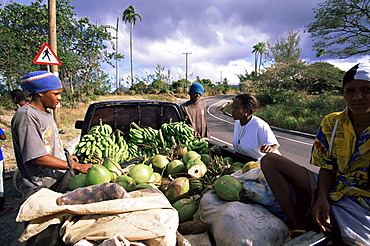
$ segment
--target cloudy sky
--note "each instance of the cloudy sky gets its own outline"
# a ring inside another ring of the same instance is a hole
[[[142,23],[138,20],[134,28],[133,54],[135,75],[141,78],[153,72],[158,63],[166,70],[170,70],[174,80],[185,78],[186,70],[186,53],[188,53],[188,79],[193,82],[197,76],[210,79],[215,83],[226,77],[230,84],[238,84],[238,74],[244,74],[245,69],[250,73],[254,68],[254,62],[253,45],[259,42],[275,43],[278,37],[286,36],[289,29],[300,32],[302,53],[301,58],[308,63],[319,61],[312,49],[312,41],[308,34],[304,32],[306,26],[315,20],[313,10],[321,0],[227,0],[82,0],[71,0],[77,18],[88,17],[92,23],[102,24],[115,26],[119,17],[119,52],[125,55],[125,59],[119,62],[119,77],[127,80],[130,73],[129,36],[129,25],[122,22],[122,13],[130,5],[134,6],[136,12],[142,16]],[[339,60],[335,57],[323,57],[322,61],[330,62],[342,70],[346,70],[360,60],[365,60],[370,57],[358,57]],[[111,77],[115,77],[115,68],[105,68]],[[18,3],[29,5],[32,0],[13,0]]]

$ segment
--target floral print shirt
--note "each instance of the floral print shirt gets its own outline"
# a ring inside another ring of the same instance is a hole
[[[336,175],[334,187],[330,194],[331,200],[336,201],[340,200],[343,196],[366,197],[370,197],[370,189],[368,183],[370,156],[370,127],[364,130],[359,139],[357,139],[354,128],[349,118],[348,109],[344,110],[346,111],[333,113],[325,116],[320,126],[312,149],[311,160],[311,164],[327,169],[332,170]],[[329,150],[330,141],[334,135],[334,138],[331,148],[331,154]],[[336,121],[338,121],[337,128],[333,136],[333,131]]]

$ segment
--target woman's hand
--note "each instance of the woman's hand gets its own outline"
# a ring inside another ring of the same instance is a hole
[[[277,150],[277,145],[275,145],[263,144],[260,149],[260,152],[263,153],[269,153],[275,151],[276,148]]]

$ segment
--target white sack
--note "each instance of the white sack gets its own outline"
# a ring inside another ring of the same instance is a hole
[[[198,210],[195,216],[197,219],[201,219],[210,224],[210,232],[213,236],[217,245],[240,246],[242,245],[255,246],[281,245],[288,234],[289,229],[284,222],[260,205],[256,204],[247,204],[239,202],[229,202],[221,200],[214,191],[209,191],[201,199]]]

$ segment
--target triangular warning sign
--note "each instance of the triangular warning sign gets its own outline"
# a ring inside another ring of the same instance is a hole
[[[37,64],[52,65],[62,65],[61,61],[59,59],[51,48],[47,43],[44,43],[43,45],[36,56],[33,61],[33,63]]]

